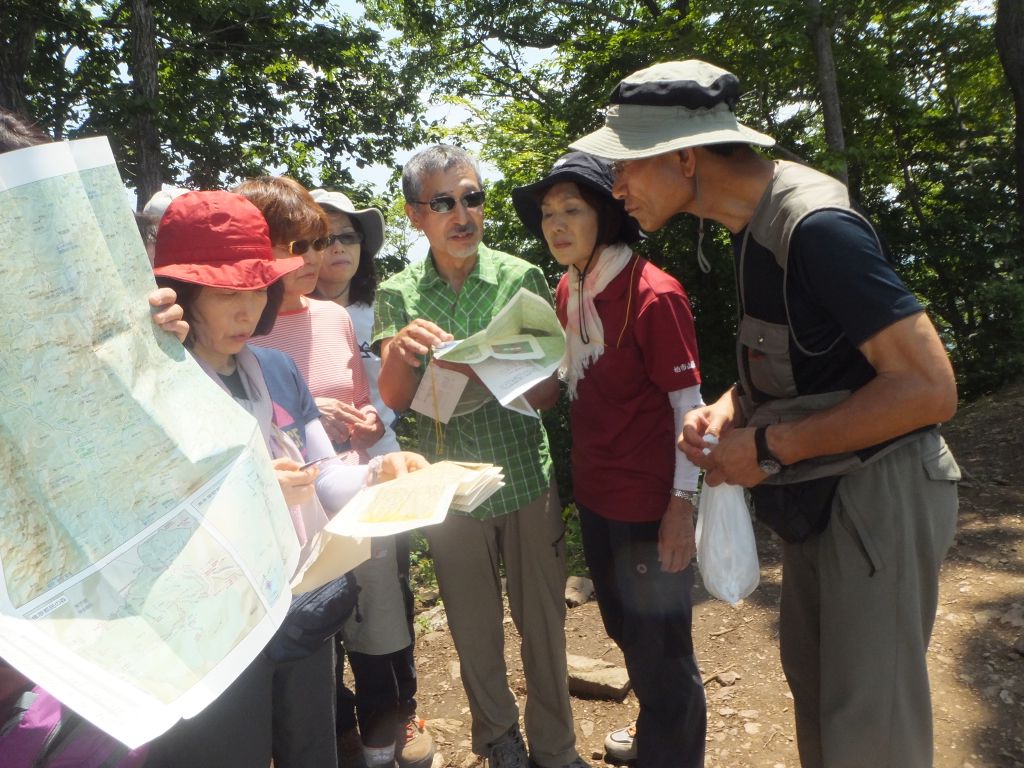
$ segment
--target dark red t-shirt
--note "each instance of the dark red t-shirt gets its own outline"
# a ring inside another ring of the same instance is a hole
[[[578,383],[578,397],[571,401],[572,471],[576,502],[597,514],[610,519],[633,522],[658,520],[667,508],[674,473],[676,433],[674,415],[666,393],[699,385],[698,351],[689,300],[678,281],[636,255],[594,300],[603,325],[606,349]],[[556,290],[556,306],[560,321],[565,325],[568,294],[567,278],[563,276]]]

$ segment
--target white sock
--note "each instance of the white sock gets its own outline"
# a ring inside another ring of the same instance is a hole
[[[363,745],[363,753],[367,768],[376,768],[380,766],[386,766],[389,768],[393,765],[395,756],[395,744],[394,743],[383,747],[372,747]]]

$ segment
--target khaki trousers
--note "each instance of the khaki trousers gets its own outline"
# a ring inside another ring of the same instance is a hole
[[[544,768],[556,768],[576,759],[575,738],[568,688],[564,626],[566,609],[564,595],[566,573],[562,521],[554,487],[516,512],[485,520],[450,513],[443,523],[425,528],[447,617],[461,665],[461,675],[471,709],[473,751],[486,756],[489,745],[518,723],[519,714],[515,696],[509,688],[504,653],[503,611],[500,566],[504,565],[511,616],[521,637],[520,649],[527,685],[525,724],[531,759]]]
[[[931,768],[933,748],[932,712],[925,656],[936,613],[939,567],[955,535],[959,470],[941,437],[933,431],[839,481],[827,530],[802,543],[785,545],[780,630],[782,664],[793,694],[800,759],[805,768]]]

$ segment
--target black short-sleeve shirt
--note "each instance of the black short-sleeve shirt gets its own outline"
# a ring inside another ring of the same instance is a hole
[[[789,346],[797,388],[801,394],[860,388],[876,374],[857,347],[888,326],[924,309],[888,263],[868,225],[859,217],[844,210],[828,209],[809,214],[795,229],[791,239],[786,286],[791,333]],[[770,251],[751,237],[748,241],[743,264],[746,292],[742,298],[748,314],[770,322],[787,323],[787,309],[783,297],[783,272]],[[732,237],[738,271],[744,231]]]

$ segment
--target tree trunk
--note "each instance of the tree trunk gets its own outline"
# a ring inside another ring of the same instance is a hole
[[[18,21],[16,27],[0,37],[0,106],[27,116],[28,106],[24,89],[24,83],[33,52],[37,24],[33,18],[24,17]]]
[[[156,49],[155,24],[150,0],[130,0],[130,28],[131,40],[129,70],[132,77],[137,145],[137,160],[138,166],[136,182],[137,204],[139,211],[161,186],[161,146],[156,124],[158,92],[158,65]]]
[[[1024,245],[1024,0],[999,0],[997,4],[995,31],[997,50],[1014,99],[1015,115],[1015,138],[1014,161],[1016,177],[1016,204],[1019,237]]]
[[[834,175],[845,183],[849,182],[845,156],[846,152],[839,93],[832,49],[832,30],[825,20],[820,0],[805,0],[810,13],[808,31],[814,51],[816,61],[818,88],[822,107],[826,141],[829,151],[840,165]]]

